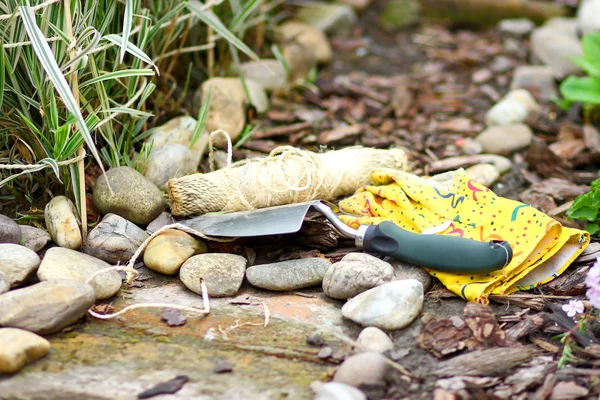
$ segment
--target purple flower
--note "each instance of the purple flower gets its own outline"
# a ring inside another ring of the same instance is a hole
[[[584,312],[584,306],[582,302],[579,300],[573,299],[569,301],[569,303],[562,306],[563,311],[565,311],[569,317],[574,317],[576,314],[580,314]]]
[[[600,308],[600,257],[598,257],[596,261],[592,266],[588,272],[586,279],[586,284],[588,288],[586,294],[589,299],[591,305],[597,308]]]

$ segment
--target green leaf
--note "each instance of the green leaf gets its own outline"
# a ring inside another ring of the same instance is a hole
[[[271,47],[271,49],[275,57],[283,67],[287,78],[289,75],[289,66],[282,53],[277,45],[273,44]]]
[[[597,224],[587,224],[584,229],[591,235],[595,235],[596,234],[600,231],[600,226]]]
[[[584,36],[581,42],[584,54],[585,59],[592,65],[596,71],[600,70],[600,33],[591,33]]]
[[[63,183],[60,179],[59,166],[57,162],[52,158],[44,158],[37,163],[39,164],[48,165],[52,168],[54,173],[60,182]]]
[[[232,23],[231,22],[230,28],[232,31],[235,30],[248,18],[255,9],[256,7],[262,3],[262,0],[253,0],[248,2],[249,3],[245,5],[245,9],[236,17]]]
[[[572,59],[573,62],[579,66],[588,74],[594,76],[600,76],[600,64],[595,64],[589,61],[587,58],[580,56],[581,57],[576,57]]]
[[[211,11],[203,9],[204,4],[197,0],[189,0],[187,7],[191,12],[207,25],[208,25],[228,42],[237,48],[248,56],[258,62],[259,57],[244,43],[230,31],[226,27],[218,17],[218,16]]]
[[[63,74],[62,74],[46,39],[36,23],[34,13],[30,6],[21,6],[20,9],[23,22],[28,36],[32,43],[32,46],[41,64],[69,111],[77,117],[77,125],[89,148],[102,170],[104,170],[103,164],[90,132],[87,127],[80,109]]]
[[[128,69],[124,70],[116,71],[104,74],[86,81],[80,85],[80,88],[83,88],[92,84],[108,80],[118,79],[135,76],[137,77],[142,76],[154,76],[154,71],[150,69]]]
[[[600,104],[600,78],[596,77],[587,77],[581,78],[573,76],[570,76],[564,80],[560,86],[560,92],[567,100],[592,104]]]

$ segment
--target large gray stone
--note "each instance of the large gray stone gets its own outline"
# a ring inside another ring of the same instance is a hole
[[[57,332],[80,319],[94,303],[95,299],[94,289],[90,285],[67,281],[57,281],[53,282],[43,282],[24,288],[13,290],[0,296],[0,326],[20,328],[40,334],[48,334]]]
[[[234,254],[208,253],[194,256],[190,258],[181,266],[180,273],[180,278],[186,287],[196,293],[201,294],[200,278],[204,279],[209,296],[214,297],[221,297],[234,296],[239,290],[243,281],[247,262],[245,258]]]
[[[64,196],[57,196],[48,203],[45,208],[45,219],[46,227],[52,239],[58,246],[70,249],[80,249],[82,245],[82,237],[79,220],[77,216],[77,211],[75,206],[71,200]]]
[[[423,289],[424,293],[427,293],[431,287],[432,283],[432,277],[424,268],[395,259],[391,257],[387,257],[383,259],[391,264],[394,270],[394,275],[393,280],[397,280],[414,279],[418,280],[423,285]],[[482,163],[477,165],[483,165]]]
[[[140,246],[150,235],[133,223],[115,214],[107,214],[97,226],[93,230],[89,232],[83,251],[87,254],[112,264],[127,263]]]
[[[327,271],[332,265],[329,260],[322,258],[305,258],[303,259],[290,260],[276,263],[258,265],[248,268],[246,272],[246,278],[252,285],[264,289],[278,291],[292,290],[314,286],[321,284]]]
[[[152,150],[146,161],[146,167],[143,175],[162,190],[168,190],[168,182],[170,179],[192,174],[197,172],[197,158],[193,151],[181,144],[167,144],[163,146]]]
[[[109,170],[98,178],[94,187],[93,198],[94,204],[99,211],[103,214],[114,213],[136,224],[145,226],[158,216],[164,209],[162,193],[159,188],[138,172],[132,168],[128,167],[117,167]],[[107,179],[112,189],[111,193]]]
[[[42,281],[58,281],[67,280],[84,284],[92,275],[101,270],[112,267],[111,265],[99,259],[83,253],[64,248],[55,247],[50,249],[46,252],[37,272],[37,276]],[[104,299],[109,298],[116,294],[121,287],[122,281],[121,277],[118,271],[113,270],[97,275],[89,284],[94,288],[96,299]]]
[[[583,0],[580,5],[577,12],[577,25],[580,31],[583,35],[594,32],[600,32],[600,0]]]
[[[26,365],[41,358],[47,354],[50,348],[50,343],[45,339],[35,334],[22,329],[12,328],[0,328],[0,373],[13,373],[19,370]]]
[[[32,226],[26,225],[20,225],[20,227],[23,239],[23,246],[28,248],[35,252],[42,250],[51,240],[49,233],[44,230]]]
[[[22,235],[18,224],[13,220],[7,216],[0,214],[0,243],[12,243],[17,244],[21,242]]]
[[[287,75],[282,63],[277,60],[271,59],[267,59],[265,60],[245,62],[240,65],[240,73],[245,78],[251,79],[256,82],[269,91],[274,91],[283,90],[287,84]]]
[[[11,287],[16,287],[20,285],[37,269],[40,264],[40,259],[35,252],[23,246],[17,244],[3,243],[0,246],[0,272],[8,281]]]
[[[348,301],[342,308],[342,315],[347,318],[363,326],[373,326],[385,330],[401,329],[409,325],[419,314],[423,305],[424,296],[422,283],[414,279],[395,281],[376,287],[360,294]]]
[[[575,36],[552,27],[545,26],[534,30],[531,36],[531,49],[534,60],[538,60],[551,68],[555,78],[562,79],[569,75],[579,73],[582,69],[571,60],[575,57],[583,56],[583,51],[579,39]]]
[[[394,269],[390,264],[366,253],[350,253],[345,256],[338,262],[333,264],[326,273],[322,283],[323,289],[326,295],[333,298],[346,300],[369,289],[391,281],[394,275]]]

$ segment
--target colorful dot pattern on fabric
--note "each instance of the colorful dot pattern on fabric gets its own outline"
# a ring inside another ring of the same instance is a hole
[[[375,224],[389,219],[406,230],[418,233],[449,221],[448,227],[438,234],[463,237],[480,241],[507,240],[513,249],[513,258],[510,264],[503,269],[490,274],[477,274],[465,275],[428,270],[430,274],[436,277],[450,290],[467,300],[487,304],[489,294],[509,294],[519,290],[527,290],[550,281],[561,274],[587,246],[590,240],[588,233],[581,230],[565,227],[555,220],[529,205],[497,196],[491,190],[476,182],[461,169],[429,179],[424,179],[405,172],[387,169],[377,169],[370,175],[376,185],[361,188],[352,196],[339,202],[339,208],[350,215],[340,215],[341,219],[349,226],[356,228],[360,225]]]

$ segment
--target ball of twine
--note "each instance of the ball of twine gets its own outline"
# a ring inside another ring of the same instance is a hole
[[[189,216],[221,211],[230,212],[248,210],[320,199],[334,201],[340,197],[354,193],[358,188],[372,183],[370,175],[374,169],[387,168],[405,171],[407,164],[406,153],[401,149],[386,150],[358,147],[320,153],[301,150],[291,146],[283,146],[275,149],[265,158],[243,160],[216,171],[204,174],[200,173],[172,179],[168,183],[169,188],[167,197],[171,204],[171,213],[176,216]],[[213,132],[211,138],[216,134],[227,134],[224,132]]]

